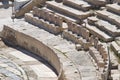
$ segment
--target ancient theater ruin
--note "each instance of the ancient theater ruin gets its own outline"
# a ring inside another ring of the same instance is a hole
[[[120,0],[0,0],[0,80],[120,80]]]

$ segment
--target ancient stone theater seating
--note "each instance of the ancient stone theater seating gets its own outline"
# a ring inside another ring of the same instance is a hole
[[[90,32],[96,36],[97,35],[101,40],[106,41],[106,42],[111,41],[118,36],[120,36],[120,25],[119,18],[120,20],[119,11],[119,6],[120,8],[119,3],[115,3],[113,4],[108,4],[106,7],[106,9],[100,10],[96,12],[96,16],[92,17],[89,17],[88,20],[87,19],[89,25],[85,26],[90,30]]]
[[[108,9],[104,9],[96,11],[97,7],[105,6],[108,2],[105,0],[62,0],[58,1],[56,0],[54,1],[47,1],[45,7],[39,8],[41,7],[34,7],[33,10],[28,13],[26,13],[24,19],[26,20],[22,22],[23,27],[15,25],[4,26],[4,28],[2,34],[3,36],[4,34],[3,39],[10,39],[6,38],[10,36],[9,32],[13,32],[15,36],[20,36],[19,37],[15,37],[17,39],[16,42],[20,42],[21,44],[17,43],[16,45],[18,45],[27,49],[38,55],[43,57],[46,60],[54,67],[56,71],[58,76],[58,80],[107,80],[107,79],[109,72],[109,57],[108,53],[107,46],[102,43],[105,42],[109,42],[113,40],[117,37],[120,36],[119,24],[119,4],[115,3],[116,4],[110,4],[105,7]],[[22,40],[18,38],[21,37],[24,36]],[[95,10],[95,11],[91,11],[91,9]],[[24,45],[24,43],[27,43],[27,45]],[[31,41],[35,41],[35,43],[34,43]],[[31,42],[31,44],[30,44],[27,42]],[[53,60],[52,56],[54,56]],[[17,23],[20,25],[22,24]],[[94,9],[92,8],[95,7]]]

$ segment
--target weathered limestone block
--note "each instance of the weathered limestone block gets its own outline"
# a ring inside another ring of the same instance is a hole
[[[49,17],[48,19],[49,15],[48,16],[49,12],[46,10],[44,10],[45,20],[49,21]]]
[[[114,40],[113,39],[111,36],[100,30],[94,26],[86,24],[86,28],[89,29],[90,33],[95,36],[96,36],[100,39],[106,42]]]
[[[94,44],[95,48],[97,48],[98,47],[98,43],[99,41],[97,37],[95,37]]]
[[[43,29],[47,30],[48,32],[49,30],[49,25],[50,25],[48,21],[44,21],[43,25]]]
[[[89,39],[90,44],[93,45],[94,45],[94,36],[92,34],[91,37]]]
[[[55,18],[56,14],[50,14],[51,18],[51,23],[54,23],[55,22]]]
[[[89,50],[90,55],[92,56],[96,63],[97,63],[98,67],[104,67],[105,65],[105,64],[100,54],[94,47],[90,47]]]
[[[74,33],[76,33],[76,23],[72,23],[72,30],[70,30]]]
[[[32,16],[33,18],[33,15],[29,13],[26,13],[25,16],[25,20],[29,22],[32,22],[33,20]]]
[[[56,20],[56,24],[61,27],[62,27],[63,20],[62,17],[58,16]]]
[[[106,60],[108,56],[107,53],[107,52],[104,46],[100,46],[99,48],[101,49],[99,49],[101,56],[102,54],[103,59]]]
[[[80,44],[77,44],[75,45],[76,49],[77,50],[79,51],[82,50],[82,46]]]
[[[52,30],[54,34],[59,34],[61,32],[61,28],[60,30],[59,26],[53,26],[53,29]]]
[[[84,45],[82,45],[84,50],[89,50],[90,45],[91,46],[90,42],[86,42],[85,38],[83,44]]]
[[[112,49],[117,55],[120,56],[120,46],[116,42],[113,42],[111,43],[111,47]],[[119,55],[118,54],[119,54]]]
[[[82,34],[81,31],[82,26],[79,25],[73,22],[69,22],[67,23],[68,25],[68,30],[73,31],[71,32],[78,34],[76,35],[81,35]]]
[[[78,39],[76,34],[74,34],[70,31],[65,30],[64,32],[63,30],[63,38],[66,38],[68,40],[72,41],[72,42],[77,44],[78,43]]]
[[[97,63],[99,67],[104,67],[105,65],[104,61],[100,60],[102,61],[100,61]]]
[[[57,15],[54,15],[54,19],[53,23],[56,25],[57,25],[57,21],[58,17]]]
[[[92,6],[88,3],[84,1],[80,0],[64,0],[63,3],[63,4],[73,7],[73,8],[85,11],[89,11],[89,10],[91,7]]]
[[[89,40],[89,31],[85,28],[81,28],[82,37],[86,39],[87,40]]]
[[[120,14],[120,5],[119,5],[116,3],[112,4],[107,5],[107,10],[108,10],[115,13]]]
[[[79,35],[81,35],[81,30],[82,26],[78,25],[76,25],[76,33]]]
[[[116,14],[110,12],[106,10],[102,10],[104,11],[97,11],[97,16],[98,16],[103,19],[108,21],[113,24],[118,25],[116,26],[120,27],[120,21],[119,23],[120,16]]]
[[[72,31],[72,22],[67,22],[69,32],[70,31]]]
[[[78,40],[78,44],[84,45],[82,44],[84,44],[83,41],[84,39],[81,37],[79,37]]]

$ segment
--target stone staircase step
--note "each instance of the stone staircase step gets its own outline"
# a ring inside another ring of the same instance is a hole
[[[63,3],[63,4],[80,10],[86,11],[90,10],[91,6],[91,5],[86,2],[82,0],[64,0]]]
[[[86,24],[86,27],[90,32],[92,34],[95,36],[96,36],[100,39],[106,42],[112,41],[114,39],[112,37],[107,34],[96,27],[88,24]]]
[[[46,10],[47,10],[53,13],[62,17],[64,21],[69,22],[70,21],[74,22],[79,23],[79,20],[77,19],[72,18],[67,15],[62,14],[57,12],[52,11],[52,10],[45,7],[42,8]]]
[[[99,50],[98,52],[96,48],[92,47],[90,47],[89,50],[90,55],[92,56],[96,63],[97,63],[98,67],[104,67],[105,64],[103,59],[102,56],[102,54],[101,56]]]
[[[120,49],[120,47],[115,41],[111,43],[111,47],[114,52],[118,55],[120,56],[120,51],[119,53]]]
[[[91,45],[90,42],[86,42],[88,41],[81,36],[76,35],[78,34],[71,32],[73,31],[64,30],[62,34],[62,37],[68,40],[69,41],[71,41],[76,44],[80,44],[82,46],[81,49],[83,48],[84,50],[88,50]]]
[[[119,27],[120,29],[120,24],[119,19],[120,21],[120,16],[105,10],[101,11],[97,11],[97,15],[98,17],[108,21],[109,22]]]
[[[115,13],[120,14],[120,5],[119,5],[116,3],[112,4],[107,5],[107,10]]]
[[[73,34],[72,31],[64,30],[62,36],[64,38],[68,40],[74,42],[72,43],[80,44],[83,42],[79,41],[80,38],[83,39],[80,35],[78,38],[77,34]]]
[[[93,5],[98,6],[105,6],[106,2],[106,0],[83,0]]]
[[[50,23],[49,22],[42,19],[37,18],[39,17],[34,17],[33,14],[29,13],[26,13],[25,16],[25,20],[30,23],[34,25],[44,29],[54,34],[58,34],[62,32],[61,31],[62,29],[60,27]]]
[[[96,17],[89,17],[88,19],[88,23],[93,25],[100,29],[100,30],[104,31],[108,34],[114,37],[120,36],[120,29],[117,29],[117,26],[109,23],[108,21],[102,20]]]
[[[78,10],[75,9],[62,4],[63,3],[58,3],[54,1],[47,1],[46,4],[47,4],[47,8],[48,8],[55,11],[65,15],[69,15],[71,17],[78,19],[84,19],[91,15],[91,13],[89,12],[85,12]]]

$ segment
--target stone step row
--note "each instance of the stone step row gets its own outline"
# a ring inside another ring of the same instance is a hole
[[[104,61],[107,61],[108,59],[107,47],[103,46],[103,44],[99,41],[97,37],[94,37],[93,34],[90,38],[89,42],[92,44],[92,48],[94,45],[94,47],[100,54]]]
[[[97,51],[94,47],[90,47],[89,49],[89,53],[93,58],[97,64],[98,67],[100,68],[105,66],[104,60],[103,59],[99,52],[100,51]]]
[[[116,54],[116,55],[120,57],[120,47],[117,43],[113,41],[111,44],[111,48]]]
[[[94,37],[93,34],[90,38],[90,43],[94,44],[92,45],[94,46],[89,47],[89,53],[93,59],[93,60],[96,64],[97,68],[99,71],[99,72],[103,73],[100,75],[105,77],[102,77],[102,80],[106,80],[108,75],[109,65],[109,58],[107,48],[107,46],[103,46],[103,44],[99,41],[97,37]]]
[[[105,6],[107,2],[105,1],[107,0],[83,0],[95,6],[96,7]]]
[[[90,43],[85,40],[87,39],[82,38],[84,37],[79,36],[71,31],[65,30],[64,30],[62,34],[62,36],[63,38],[69,40],[67,41],[71,41],[76,44],[80,44],[81,46],[78,48],[81,49],[88,50],[91,45]]]
[[[59,13],[60,12],[56,12],[52,10],[45,7],[41,8],[44,9],[52,13],[54,13],[54,14],[59,16],[62,17],[63,21],[67,22],[72,21],[73,22],[80,23],[80,20],[78,19],[73,18],[67,15]]]
[[[86,24],[86,28],[89,30],[92,35],[96,36],[100,39],[106,42],[112,41],[113,39],[111,36],[102,31],[98,28],[92,25]]]
[[[83,0],[64,0],[63,3],[63,4],[68,6],[71,7],[72,7],[79,10],[88,11],[91,9],[91,5]]]
[[[54,34],[58,34],[61,33],[62,29],[62,28],[53,24],[49,23],[50,22],[43,20],[45,19],[39,19],[38,17],[32,16],[34,15],[30,13],[26,13],[25,16],[25,20],[30,23],[44,29]]]
[[[84,51],[80,51],[80,52],[75,50],[71,43],[63,39],[58,36],[56,36],[36,27],[25,22],[23,23],[21,23],[22,25],[23,26],[18,26],[10,27],[13,28],[13,31],[18,30],[20,34],[24,34],[27,35],[27,38],[25,36],[23,37],[22,38],[24,38],[24,40],[23,39],[21,41],[24,41],[25,40],[28,42],[28,40],[26,40],[27,39],[29,39],[30,40],[28,37],[29,35],[35,42],[31,44],[34,44],[37,42],[33,39],[35,39],[45,44],[55,51],[55,52],[61,61],[62,65],[63,63],[63,68],[65,76],[64,76],[66,80],[70,80],[73,79],[78,80],[87,79],[87,80],[91,79],[98,80],[96,73],[97,74],[95,67],[94,68],[93,64],[91,60],[90,61],[88,56]],[[43,53],[43,55],[47,53],[49,53],[47,54],[54,58],[50,58],[53,62],[56,58],[55,57],[51,56],[51,54],[52,53],[50,53],[45,49],[49,49],[47,48],[42,48],[41,51],[45,51],[45,53]],[[33,47],[29,48],[35,50],[37,49],[34,48],[32,48],[36,46],[32,45]],[[82,65],[82,69],[79,69],[79,67],[81,67]],[[18,24],[20,25],[20,23],[21,22],[17,23]],[[24,45],[27,46],[31,46],[29,45]],[[86,65],[88,68],[85,68]],[[86,71],[87,69],[87,73],[85,73]],[[17,32],[16,36],[18,34]],[[19,38],[21,39],[21,38],[20,36]],[[25,44],[23,42],[21,43]],[[37,43],[38,45],[40,44],[38,43]],[[60,66],[56,67],[59,68],[59,67]],[[89,75],[87,74],[88,72],[89,74]],[[30,43],[31,42],[33,41],[30,41]],[[12,24],[11,26],[13,26]],[[5,32],[7,32],[6,30]],[[65,55],[64,53],[65,51]],[[77,60],[76,58],[77,56]],[[55,62],[54,64],[56,64]],[[89,67],[90,65],[91,67]],[[90,68],[92,67],[92,69]],[[82,77],[81,75],[82,73]],[[89,72],[88,70],[89,69]]]
[[[45,20],[56,25],[57,26],[58,26],[62,27],[63,21],[62,17],[57,15],[53,13],[48,10],[35,7],[33,10],[33,15],[40,18]]]
[[[76,33],[78,35],[83,37],[84,39],[89,40],[90,33],[87,29],[80,25],[73,22],[69,22],[67,23],[68,27],[68,30],[74,32],[72,33]]]
[[[93,25],[100,29],[101,30],[107,33],[107,34],[113,36],[111,37],[115,37],[120,36],[120,29],[118,29],[118,27],[112,24],[111,24],[108,22],[104,20],[100,19],[96,17],[89,17],[88,19],[88,23]]]
[[[89,16],[91,16],[91,13],[89,12],[85,12],[78,10],[75,9],[62,4],[63,3],[58,3],[54,1],[48,1],[47,3],[46,1],[47,7],[48,8],[55,11],[65,15],[69,15],[71,17],[78,19],[84,19],[88,17]]]
[[[106,6],[107,10],[115,13],[119,15],[120,15],[120,5],[119,5],[116,3],[112,4],[110,4]]]
[[[108,21],[109,22],[117,26],[119,27],[117,28],[120,28],[120,24],[119,19],[120,21],[120,16],[116,14],[110,12],[106,10],[101,10],[103,11],[97,11],[97,17],[101,18]]]

